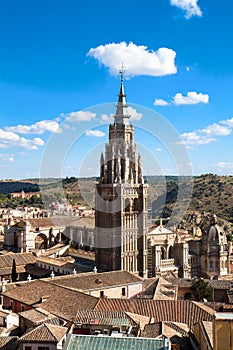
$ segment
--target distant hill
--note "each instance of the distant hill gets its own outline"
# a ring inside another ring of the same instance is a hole
[[[18,181],[10,180],[12,181],[0,181],[0,193],[3,194],[8,194],[14,192],[22,192],[20,191],[29,192],[34,192],[39,191],[39,186],[35,183],[30,182]]]
[[[149,203],[151,203],[153,217],[157,218],[160,216],[165,217],[169,217],[174,208],[175,204],[179,209],[185,201],[189,200],[189,195],[188,188],[193,184],[193,189],[189,207],[189,211],[206,212],[213,212],[218,216],[229,221],[233,222],[233,176],[221,176],[213,174],[206,174],[196,177],[184,177],[168,176],[164,177],[160,176],[150,176],[145,179],[149,184]],[[94,206],[95,185],[96,181],[95,177],[78,179],[74,177],[67,178],[61,180],[57,179],[29,179],[17,181],[0,181],[0,193],[5,194],[12,192],[19,192],[23,190],[26,192],[38,191],[40,185],[43,195],[52,196],[60,200],[64,194],[71,203],[85,203],[86,200],[90,206]],[[177,201],[178,188],[183,197]]]
[[[221,176],[213,174],[205,174],[200,176],[192,178],[185,178],[185,181],[179,180],[180,186],[180,190],[184,195],[183,197],[185,201],[185,191],[188,181],[193,182],[193,190],[191,200],[188,211],[207,212],[211,212],[224,219],[233,222],[233,176]],[[155,183],[154,190],[158,189],[158,197],[153,201],[152,206],[153,214],[156,218],[156,213],[162,210],[162,217],[169,217],[173,209],[176,202],[178,190],[178,181],[177,177],[168,177],[166,189],[163,193],[159,193],[160,190]],[[177,203],[178,208],[180,203]]]

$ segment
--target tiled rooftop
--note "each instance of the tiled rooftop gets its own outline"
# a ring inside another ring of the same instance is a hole
[[[59,243],[54,246],[50,248],[45,250],[40,256],[42,257],[43,255],[43,257],[50,256],[54,254],[59,252],[61,249],[62,251],[67,248],[68,250],[69,246],[70,245],[66,245],[62,243]]]
[[[131,299],[100,299],[96,305],[94,310],[110,310],[121,311],[119,310],[127,311],[154,318],[153,319],[152,322],[170,321],[175,322],[185,323],[191,328],[197,322],[201,320],[212,321],[214,312],[214,310],[206,306],[204,308],[203,304],[195,302],[184,301],[170,300],[153,300]]]
[[[26,271],[25,265],[26,266],[30,264],[34,264],[36,260],[32,253],[14,253],[10,252],[10,253],[4,255],[0,255],[0,276],[4,276],[11,275],[12,271],[13,259],[15,259],[16,263],[16,269],[17,273],[25,273]]]
[[[53,217],[45,218],[39,218],[29,219],[27,220],[31,226],[31,228],[41,228],[60,227],[73,226],[82,227],[86,226],[87,227],[93,228],[94,226],[94,219],[92,218],[83,218],[68,216],[51,216]]]
[[[54,258],[46,257],[42,256],[44,257],[37,257],[37,262],[42,263],[47,263],[53,265],[59,266],[63,266],[67,264],[68,263],[72,263],[72,265],[75,261],[75,259],[74,258],[69,256],[69,257]]]
[[[98,273],[94,274],[93,272],[82,274],[78,274],[73,276],[69,276],[55,277],[54,279],[50,279],[49,282],[52,283],[69,288],[86,291],[87,290],[91,290],[103,288],[110,287],[117,285],[124,285],[132,283],[143,283],[143,278],[138,277],[133,274],[126,271],[112,271],[110,272]]]
[[[162,322],[156,322],[158,323],[153,323],[146,325],[142,333],[142,337],[151,338],[155,338],[162,334]]]
[[[51,342],[56,343],[60,341],[62,337],[66,334],[68,329],[65,327],[48,324],[45,323],[34,328],[26,333],[20,338],[20,342]]]
[[[39,306],[51,313],[63,319],[68,320],[74,320],[76,315],[77,310],[89,309],[93,309],[96,304],[98,300],[97,298],[90,296],[78,291],[70,290],[66,288],[40,280],[35,280],[28,283],[28,282],[20,284],[20,286],[14,288],[6,291],[3,295],[13,300],[17,300],[22,303],[35,307]]]
[[[91,324],[93,321],[96,324],[110,326],[120,326],[124,325],[128,326],[132,326],[136,327],[137,326],[143,329],[144,329],[145,325],[149,323],[150,321],[150,317],[140,315],[129,312],[119,311],[103,311],[93,310],[87,311],[83,310],[85,311],[78,311],[76,317],[76,322],[79,322],[85,324]]]
[[[8,267],[12,268],[13,260],[15,258],[16,266],[25,265],[31,263],[35,263],[36,260],[34,255],[31,253],[13,253],[11,252],[5,255],[0,255],[0,269],[8,268]]]
[[[14,350],[18,349],[18,337],[2,336],[0,336],[0,349],[3,350]]]
[[[137,298],[152,299],[154,298],[154,295],[158,284],[159,278],[157,277],[152,277],[154,278],[150,278],[144,279],[143,284],[143,292],[137,295]]]
[[[44,313],[35,309],[31,309],[31,310],[24,311],[18,314],[25,319],[26,319],[34,323],[34,324],[38,324],[43,323],[49,319],[53,319],[56,318],[57,320],[57,317],[53,315],[47,313]]]
[[[210,343],[212,346],[213,348],[213,323],[211,322],[206,321],[202,321],[202,324],[206,334],[208,338]]]
[[[89,310],[85,310],[81,311],[77,312],[75,323],[76,322],[84,324],[90,324],[94,323],[99,325],[112,326],[120,326],[124,325],[129,326],[137,326],[138,322],[135,322],[126,312],[120,311],[107,311]]]

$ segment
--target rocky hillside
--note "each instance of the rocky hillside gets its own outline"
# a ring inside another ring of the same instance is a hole
[[[152,215],[154,218],[165,217],[169,217],[176,206],[177,212],[189,203],[188,208],[190,212],[211,212],[222,218],[233,222],[233,176],[220,176],[212,174],[207,174],[195,177],[181,177],[169,176],[165,177],[157,176],[153,176],[147,177],[146,181],[149,185],[149,202],[152,208]],[[36,191],[39,187],[45,200],[56,200],[60,201],[65,197],[73,204],[82,204],[86,202],[91,206],[94,206],[95,186],[96,178],[89,178],[77,179],[73,177],[67,178],[60,180],[56,179],[41,179],[43,180],[34,179],[19,181],[0,181],[0,194],[7,194],[11,192],[24,190],[25,192]],[[193,185],[193,189],[190,196],[190,189]]]
[[[224,219],[233,222],[233,176],[220,176],[212,174],[207,174],[192,178],[185,178],[184,181],[179,181],[179,190],[182,194],[182,200],[185,201],[189,199],[188,193],[185,193],[189,183],[193,182],[193,189],[188,209],[191,213],[192,211],[203,212],[211,212]],[[166,191],[161,194],[158,192],[158,196],[152,203],[153,215],[155,218],[157,212],[162,211],[162,216],[166,217],[170,216],[177,200],[178,186],[178,179],[175,177],[168,177],[167,182]],[[183,204],[178,202],[177,205],[178,206]],[[158,188],[155,183],[154,189]],[[164,201],[165,205],[163,206]]]

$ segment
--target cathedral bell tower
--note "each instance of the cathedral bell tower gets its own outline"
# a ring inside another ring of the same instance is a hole
[[[142,173],[141,156],[137,153],[134,141],[134,127],[129,122],[130,117],[126,100],[126,96],[124,90],[124,69],[123,64],[120,70],[121,78],[120,90],[114,118],[114,123],[109,125],[109,138],[108,142],[105,146],[105,154],[102,153],[100,157],[100,180],[96,186],[95,205],[95,232],[96,264],[98,269],[111,271],[116,270],[126,270],[143,277],[147,277],[147,207],[148,185],[144,183]]]

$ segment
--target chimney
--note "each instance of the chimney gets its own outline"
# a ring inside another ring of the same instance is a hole
[[[2,293],[5,292],[6,288],[6,279],[5,281],[4,276],[1,281],[2,286],[1,289]]]
[[[41,303],[45,302],[48,298],[48,296],[41,296],[40,300],[40,304]]]
[[[31,278],[30,274],[28,274],[27,281],[30,282],[32,278]]]

